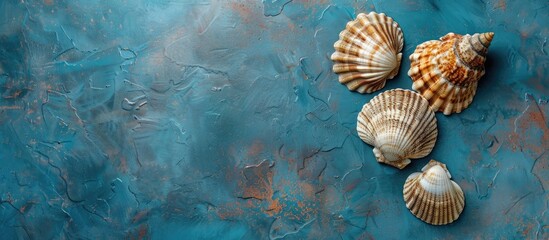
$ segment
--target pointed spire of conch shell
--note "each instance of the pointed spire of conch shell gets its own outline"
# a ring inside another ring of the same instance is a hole
[[[495,34],[492,32],[485,32],[487,33],[478,34],[478,33],[474,35],[479,35],[479,41],[487,48],[489,47],[493,38]]]
[[[417,91],[428,100],[434,111],[441,111],[446,115],[454,113],[458,113],[469,106],[472,101],[476,91],[479,79],[484,75],[485,71],[484,66],[488,49],[494,36],[493,32],[486,33],[478,33],[471,35],[461,35],[453,33],[449,33],[438,40],[433,40],[425,42],[419,45],[410,57],[411,63],[411,67],[408,74],[412,79],[413,83],[412,88]]]

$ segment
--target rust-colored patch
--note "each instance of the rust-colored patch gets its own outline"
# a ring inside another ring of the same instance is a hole
[[[346,192],[349,192],[356,188],[356,186],[360,183],[360,179],[358,179],[346,185],[343,190]]]
[[[295,24],[292,22],[288,22],[287,25],[288,29],[293,32],[295,32],[296,28]]]
[[[267,209],[264,211],[267,215],[272,216],[273,216],[280,213],[282,211],[283,207],[278,198],[274,200],[271,199],[267,202],[269,203]]]
[[[513,121],[515,129],[509,136],[511,142],[514,150],[518,148],[533,161],[532,173],[536,175],[542,187],[546,188],[549,184],[549,179],[547,176],[547,170],[549,167],[549,128],[547,125],[545,114],[542,109],[542,105],[539,105],[534,97],[529,95],[529,105],[525,111]],[[532,132],[537,132],[537,134],[532,134]]]
[[[536,99],[531,98],[530,101],[532,101],[525,112],[516,119],[511,122],[516,126],[516,131],[510,134],[510,140],[515,144],[520,146],[520,143],[527,144],[528,149],[534,152],[535,154],[540,155],[546,151],[549,147],[549,131],[544,114],[540,109],[536,102]],[[530,143],[523,140],[527,136],[526,131],[534,126],[542,135],[540,141],[541,144],[537,143]]]
[[[130,231],[126,237],[126,239],[139,240],[146,239],[150,239],[150,237],[148,234],[148,225],[144,224],[142,224],[135,230]]]
[[[268,161],[262,161],[259,165],[255,166],[249,166],[245,168],[243,172],[245,180],[241,184],[243,191],[242,198],[247,199],[253,198],[260,200],[266,200],[271,198],[273,194],[272,183],[273,177],[273,173],[269,165]]]
[[[254,141],[252,145],[248,148],[248,153],[247,153],[249,157],[253,157],[257,156],[263,151],[264,147],[263,143],[261,141],[257,140],[255,141]]]
[[[21,106],[13,105],[11,106],[0,106],[0,110],[21,110],[22,108]]]
[[[546,86],[545,83],[546,82],[545,77],[542,76],[546,73],[543,72],[547,69],[543,66],[541,65],[536,68],[537,77],[533,77],[527,80],[524,84],[528,86],[539,91],[540,93],[549,92],[549,86]]]
[[[491,156],[495,156],[500,149],[502,145],[497,139],[495,139],[493,144],[492,147],[489,148],[489,151]]]
[[[530,34],[528,31],[524,30],[522,30],[521,32],[520,30],[520,35],[522,39],[526,39],[529,38]]]
[[[291,164],[295,164],[296,163],[296,159],[291,157],[286,160]]]
[[[30,202],[29,202],[25,204],[19,208],[19,212],[23,214],[24,214],[31,209],[34,203]]]
[[[139,229],[138,238],[139,240],[144,239],[146,239],[148,234],[148,226],[144,224],[142,225],[141,225]]]
[[[234,202],[236,203],[229,203],[225,205],[219,206],[216,208],[216,212],[219,218],[223,220],[235,218],[234,217],[242,216],[244,213],[243,206],[238,202]]]
[[[250,4],[234,2],[232,2],[231,4],[230,2],[230,7],[234,12],[238,13],[238,14],[244,23],[249,23],[254,19],[253,14],[254,16],[253,11],[250,7]]]
[[[526,237],[530,234],[530,230],[531,231],[533,227],[532,225],[530,225],[526,226],[526,228],[522,231],[522,235],[525,237]]]
[[[20,97],[23,92],[22,90],[18,89],[14,91],[10,94],[12,95],[3,96],[4,99],[15,99],[19,97]]]
[[[141,211],[135,214],[133,218],[132,219],[132,223],[134,223],[138,222],[147,216],[149,212],[149,210],[144,210],[142,211]]]
[[[499,0],[495,6],[494,5],[494,9],[501,9],[502,11],[506,11],[507,5],[506,6],[506,1],[504,0]]]
[[[315,187],[312,185],[306,182],[301,182],[300,181],[299,186],[301,190],[307,198],[312,199],[315,197]]]
[[[267,25],[266,27],[265,23],[261,22],[259,22],[258,25],[259,28],[263,29],[267,29]]]
[[[381,209],[380,205],[383,205],[381,201],[382,200],[377,200],[373,202],[372,203],[368,208],[366,214],[366,216],[371,217],[379,215],[380,212],[381,214]]]
[[[126,173],[128,169],[127,162],[126,158],[123,156],[120,157],[120,162],[118,166],[118,170],[124,173]]]
[[[473,182],[471,181],[461,180],[463,181],[456,181],[460,187],[461,187],[464,192],[468,192],[475,191],[475,186]]]
[[[472,149],[469,154],[468,161],[469,162],[468,167],[471,168],[472,168],[478,164],[482,159],[482,155],[478,147],[473,149]]]

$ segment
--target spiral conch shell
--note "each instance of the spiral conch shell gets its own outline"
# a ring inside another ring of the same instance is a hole
[[[382,93],[375,97],[363,107],[357,118],[357,131],[360,138],[365,142],[374,146],[373,151],[377,161],[402,169],[411,162],[409,158],[419,158],[424,157],[431,152],[435,144],[438,133],[437,128],[435,114],[429,107],[429,102],[415,92],[409,90],[397,89],[393,89]]]
[[[438,40],[431,40],[418,45],[414,53],[410,56],[411,66],[408,75],[412,78],[413,84],[412,88],[417,91],[428,100],[434,111],[441,111],[446,115],[453,113],[459,113],[470,105],[476,92],[478,81],[484,75],[485,71],[484,65],[488,48],[494,36],[493,32],[486,33],[478,33],[471,35],[461,35],[453,33],[449,33]]]
[[[370,93],[378,90],[384,87],[387,79],[391,79],[397,75],[402,57],[403,39],[403,34],[398,24],[391,18],[382,13],[371,12],[367,15],[361,12],[355,20],[348,22],[345,29],[340,33],[340,39],[334,44],[335,52],[330,56],[334,62],[333,71],[339,75],[339,82],[346,85],[349,90],[356,91],[362,93]]]
[[[451,175],[445,165],[432,159],[422,170],[422,173],[417,172],[410,175],[405,182],[403,191],[404,199],[407,208],[418,218],[432,225],[443,225],[448,224],[456,220],[464,209],[465,201],[463,192],[459,185],[450,179]]]

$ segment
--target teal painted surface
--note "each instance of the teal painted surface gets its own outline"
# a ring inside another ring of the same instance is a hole
[[[42,1],[1,1],[0,10],[0,239],[209,239],[283,239],[512,238],[549,239],[548,193],[549,185],[549,80],[549,27],[549,3],[542,1],[322,1],[313,4],[306,1],[65,1],[48,0]],[[399,87],[411,89],[408,57],[419,43],[453,32],[462,34],[491,31],[496,33],[488,54],[487,70],[471,106],[462,113],[447,116],[437,113],[439,136],[434,151],[401,171],[376,163],[370,147],[356,137],[356,117],[363,104],[380,92],[364,95],[350,92],[337,82],[329,57],[339,33],[359,12],[385,12],[401,25],[405,39],[404,59],[398,76],[381,91]],[[402,199],[402,186],[408,175],[419,170],[432,158],[444,162],[465,192],[466,208],[457,222],[443,227],[428,226],[409,213]]]

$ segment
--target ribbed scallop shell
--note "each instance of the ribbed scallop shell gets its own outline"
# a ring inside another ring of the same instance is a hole
[[[486,33],[477,33],[472,36],[468,34],[463,36],[455,33],[449,33],[438,40],[431,40],[418,45],[414,53],[410,56],[411,66],[408,75],[412,78],[413,84],[412,88],[417,91],[428,100],[430,104],[435,111],[441,111],[446,115],[453,113],[459,113],[470,105],[476,92],[478,81],[485,73],[484,65],[488,48],[494,36],[493,32]]]
[[[435,144],[438,133],[437,128],[435,114],[429,107],[429,102],[415,92],[409,90],[397,89],[393,89],[382,93],[375,97],[363,107],[357,118],[357,131],[360,138],[367,143],[374,146],[373,152],[378,162],[381,162],[395,167],[401,169],[410,163],[410,158],[419,158],[424,157],[430,153]]]
[[[391,79],[397,75],[402,57],[403,39],[403,34],[398,24],[391,18],[382,13],[371,12],[367,15],[361,12],[355,20],[348,22],[345,29],[340,33],[340,39],[334,44],[335,52],[330,56],[334,62],[333,71],[339,75],[339,82],[346,85],[349,90],[356,91],[362,93],[370,93],[378,90],[384,87],[387,79]]]
[[[417,172],[410,175],[405,182],[403,192],[405,202],[408,209],[418,218],[432,225],[443,225],[448,224],[456,220],[464,209],[465,201],[463,192],[459,185],[450,179],[451,175],[447,169],[445,164],[432,160],[422,169],[422,173]]]

